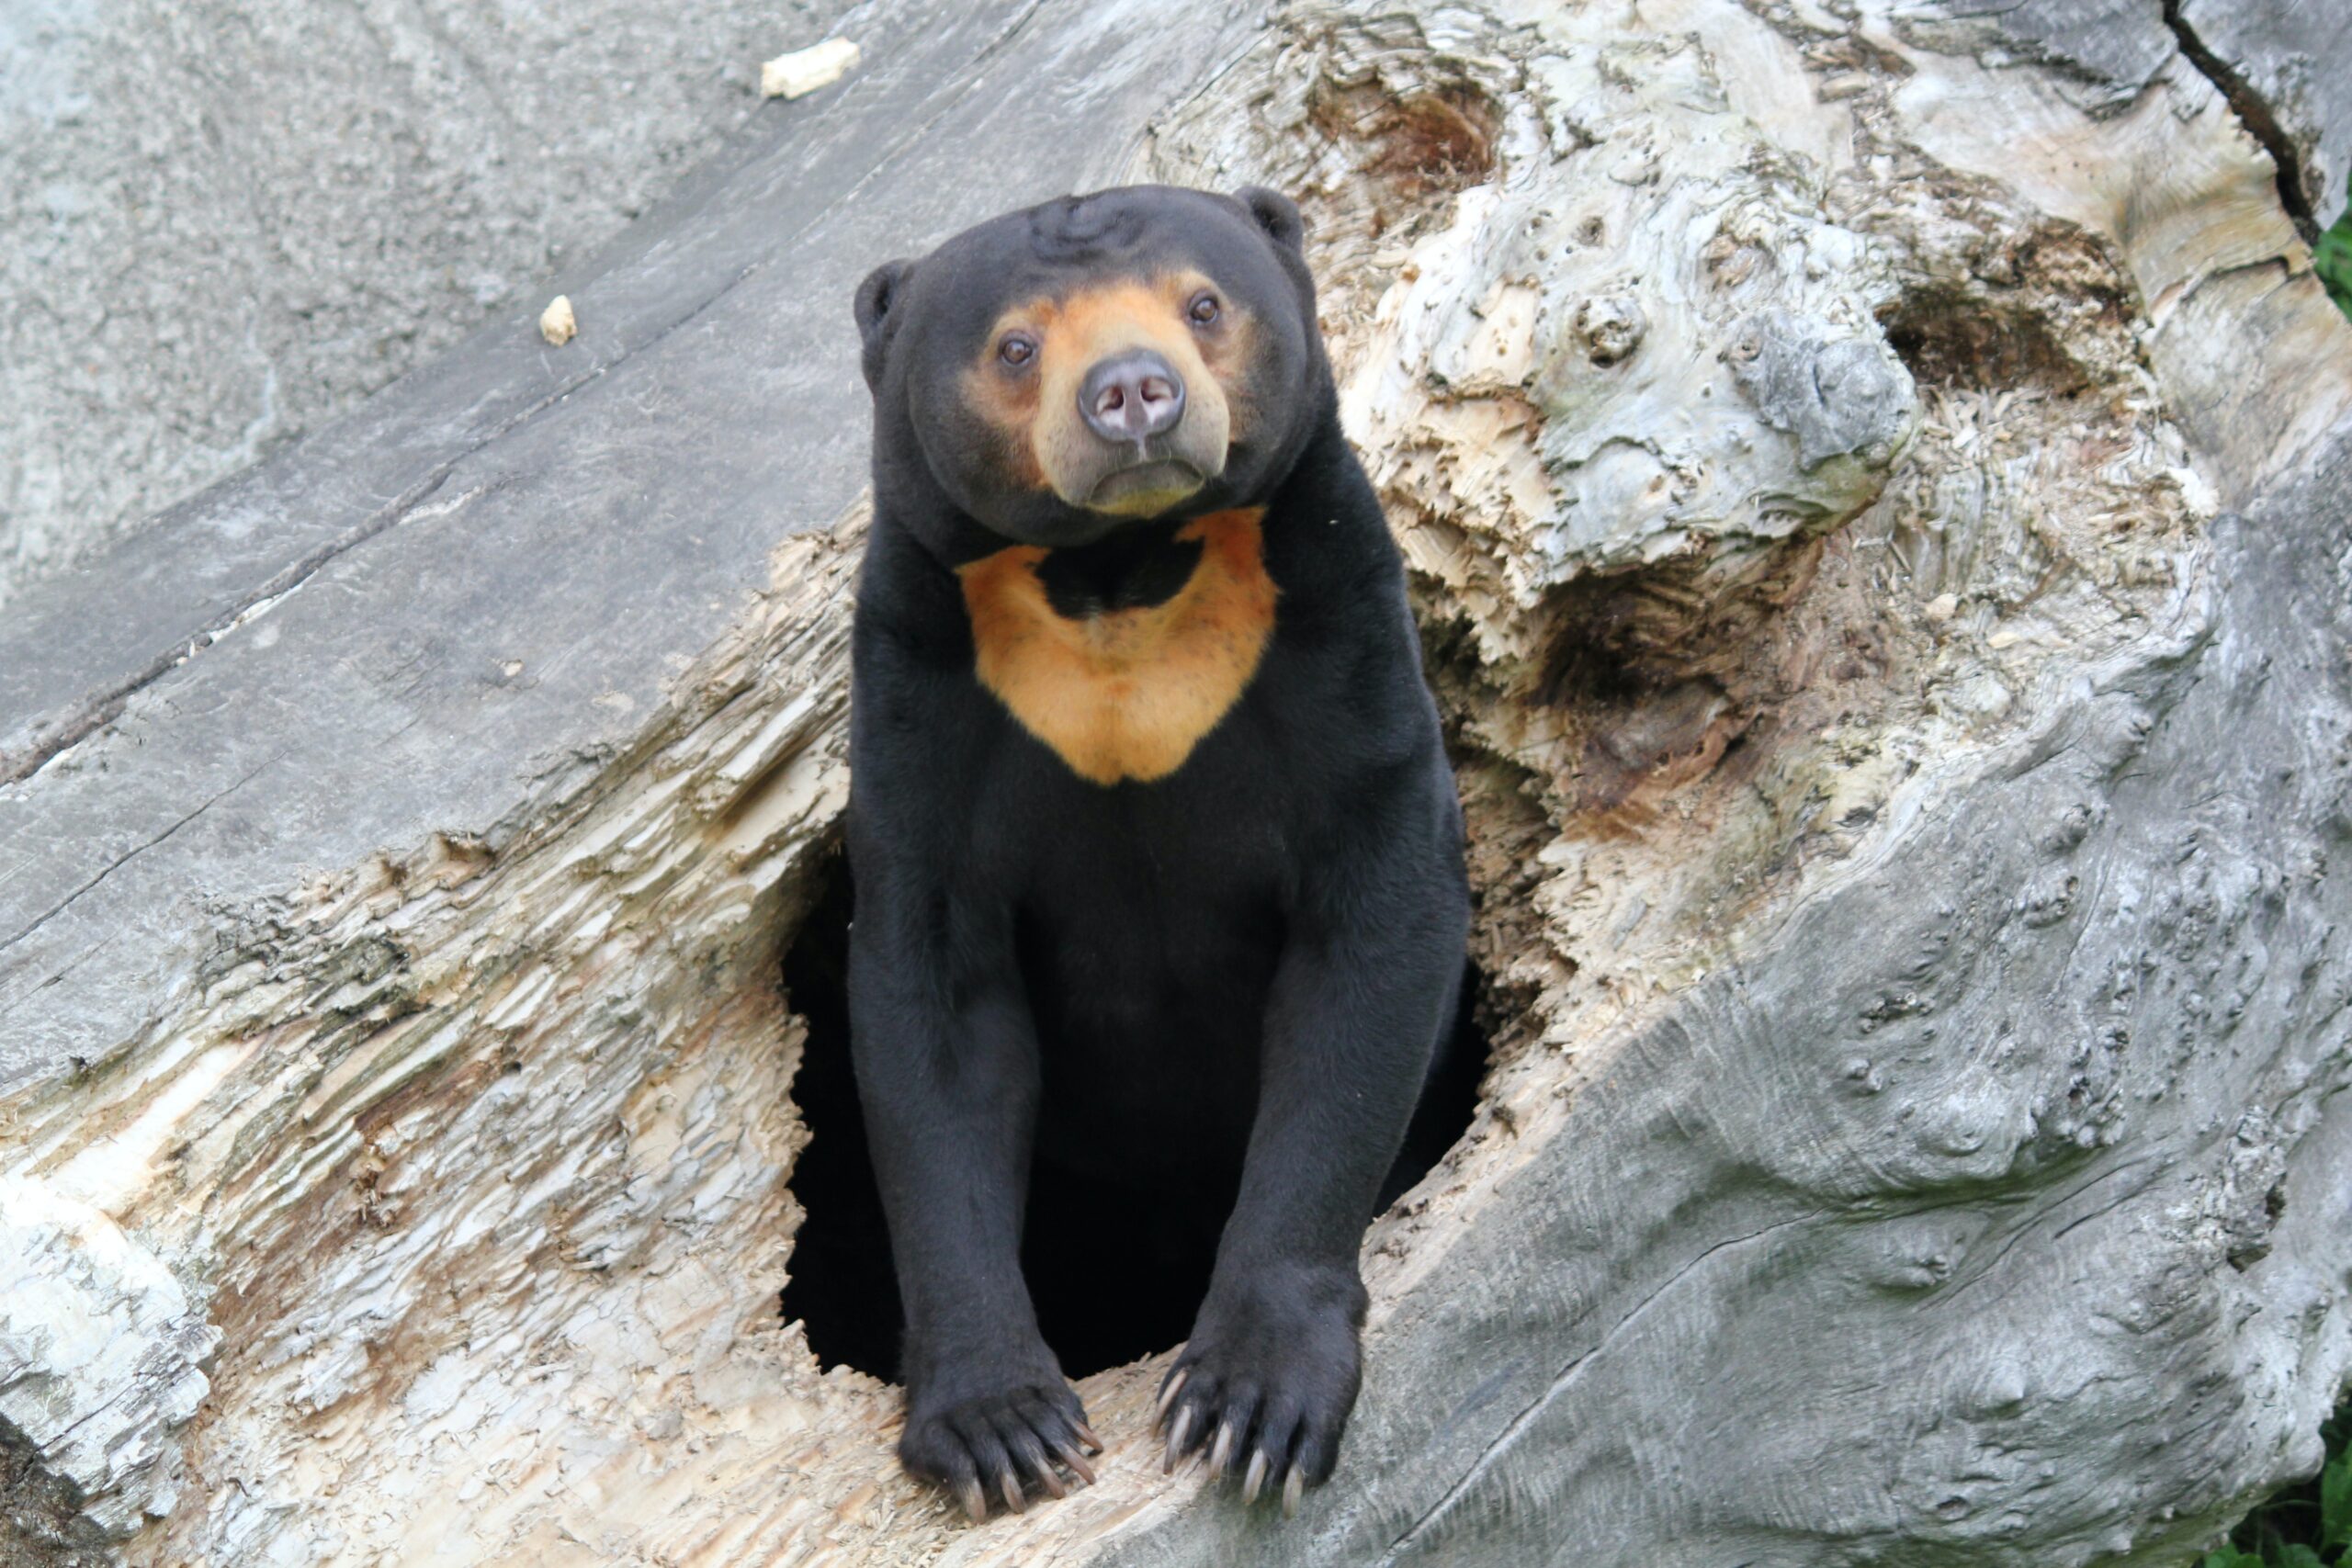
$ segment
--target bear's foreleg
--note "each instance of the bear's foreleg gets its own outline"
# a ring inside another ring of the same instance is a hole
[[[1063,1495],[1057,1461],[1083,1481],[1093,1479],[1083,1450],[1101,1448],[1039,1327],[1020,1265],[1021,1227],[1039,1090],[1038,1049],[1007,930],[948,930],[950,900],[905,861],[885,868],[875,851],[858,863],[858,903],[851,938],[852,1031],[858,1084],[907,1318],[901,1359],[909,1403],[899,1454],[908,1471],[947,1485],[976,1521],[986,1516],[990,1489],[1019,1512],[1026,1483]]]
[[[1193,1331],[1163,1385],[1159,1411],[1167,1439],[1164,1467],[1204,1446],[1211,1478],[1236,1472],[1250,1500],[1272,1485],[1294,1512],[1302,1488],[1329,1479],[1361,1381],[1359,1337],[1367,1301],[1356,1261],[1363,1234],[1413,1111],[1459,980],[1469,919],[1455,810],[1450,795],[1401,802],[1403,809],[1357,818],[1308,867],[1266,1011],[1260,1096],[1238,1194]],[[1399,818],[1425,825],[1423,831],[1396,830]]]

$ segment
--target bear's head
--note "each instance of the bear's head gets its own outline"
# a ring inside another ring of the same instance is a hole
[[[876,499],[951,562],[1009,542],[1055,548],[1091,543],[1136,520],[1188,516],[1261,502],[1287,472],[1330,403],[1330,375],[1316,324],[1298,209],[1278,192],[1250,186],[1232,196],[1149,185],[1057,200],[994,219],[954,237],[920,260],[890,262],[872,272],[854,297],[865,378],[874,395]]]

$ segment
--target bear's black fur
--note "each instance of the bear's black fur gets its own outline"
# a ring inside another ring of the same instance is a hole
[[[850,997],[855,1071],[906,1311],[904,1464],[953,1488],[977,1518],[991,1488],[1017,1509],[1029,1484],[1059,1494],[1094,1440],[1035,1314],[1019,1260],[1031,1184],[1097,1184],[1137,1194],[1132,1225],[1217,1235],[1211,1281],[1162,1395],[1170,1461],[1205,1446],[1212,1469],[1284,1494],[1328,1478],[1359,1385],[1360,1246],[1455,1006],[1469,919],[1459,813],[1392,538],[1340,427],[1295,208],[1279,194],[1139,186],[1057,201],[1000,218],[867,277],[854,302],[874,409],[875,518],[854,621]]]

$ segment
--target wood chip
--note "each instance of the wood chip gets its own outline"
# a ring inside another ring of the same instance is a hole
[[[761,87],[763,97],[797,98],[841,79],[858,65],[861,52],[854,41],[834,37],[814,46],[778,56],[763,63]]]

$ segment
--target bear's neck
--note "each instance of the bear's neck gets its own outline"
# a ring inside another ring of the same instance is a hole
[[[1055,614],[1080,620],[1114,612],[1151,607],[1170,600],[1194,574],[1202,557],[1202,543],[1196,533],[1181,538],[1186,524],[1179,520],[1141,524],[1089,545],[1048,550],[1033,569]]]

